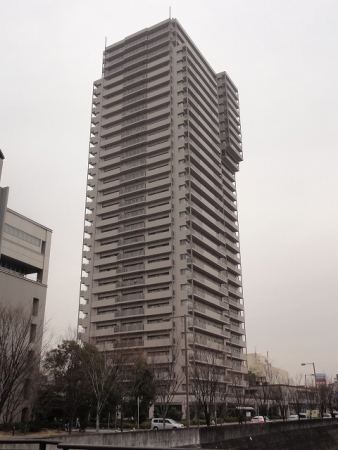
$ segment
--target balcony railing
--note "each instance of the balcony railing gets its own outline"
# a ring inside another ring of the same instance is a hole
[[[130,280],[123,281],[120,281],[116,283],[116,288],[126,287],[131,286],[141,285],[144,284],[145,280],[142,278],[138,279]]]
[[[142,308],[136,308],[132,309],[129,309],[121,311],[116,311],[115,313],[115,317],[120,317],[136,315],[143,315],[144,313],[144,309]]]

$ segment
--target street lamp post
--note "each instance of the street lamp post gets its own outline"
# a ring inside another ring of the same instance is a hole
[[[305,374],[305,388],[307,385],[307,377],[310,376],[314,376],[314,374]]]
[[[315,364],[313,363],[301,363],[301,366],[310,365],[314,366],[313,367],[315,382],[315,387],[317,390],[316,375]]]
[[[189,383],[188,362],[188,352],[187,325],[187,318],[188,318],[187,314],[183,314],[185,315],[177,316],[172,316],[172,319],[179,318],[184,318],[184,325],[185,345],[185,357],[186,377],[186,414],[187,428],[191,427],[190,426],[190,416],[189,395]]]
[[[188,345],[187,334],[187,315],[184,315],[184,323],[185,343],[185,356],[186,376],[186,412],[187,418],[186,416],[187,425],[188,429],[190,426],[190,416],[189,395],[189,383],[188,362],[188,350],[187,343]]]

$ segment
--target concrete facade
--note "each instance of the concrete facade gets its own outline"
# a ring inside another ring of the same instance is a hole
[[[187,350],[189,363],[204,364],[213,363],[222,370],[222,383],[245,386],[244,376],[247,372],[244,309],[242,286],[236,187],[236,173],[242,160],[242,150],[238,90],[226,72],[216,74],[176,19],[169,19],[106,48],[104,52],[102,77],[94,82],[83,247],[83,257],[79,314],[79,332],[83,340],[114,345],[118,340],[134,350],[142,350],[150,357],[168,357],[174,341],[179,346],[181,356]],[[185,344],[184,324],[187,319],[187,349]]]
[[[12,210],[7,207],[9,192],[9,187],[0,188],[0,304],[11,306],[22,306],[31,319],[30,341],[35,351],[41,352],[41,342],[45,310],[51,239],[51,230]],[[18,420],[24,419],[28,409],[24,404],[17,417]],[[5,159],[1,151],[1,163]]]

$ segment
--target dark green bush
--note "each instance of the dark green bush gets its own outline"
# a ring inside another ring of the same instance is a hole
[[[198,425],[198,423],[201,425],[205,425],[206,423],[207,422],[203,419],[200,419],[198,422],[198,419],[193,419],[191,422],[192,425]]]

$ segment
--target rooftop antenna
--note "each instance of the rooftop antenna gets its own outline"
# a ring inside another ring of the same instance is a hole
[[[171,21],[171,6],[169,6],[169,18]]]
[[[105,50],[103,54],[102,67],[102,79],[104,76],[104,71],[105,59],[105,55],[107,44],[107,37],[105,37]]]

